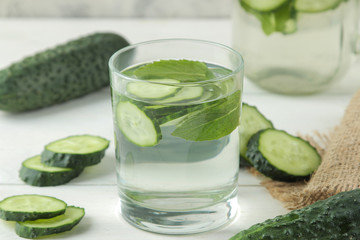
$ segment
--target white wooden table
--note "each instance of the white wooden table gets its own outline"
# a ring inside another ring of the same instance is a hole
[[[72,205],[86,208],[86,215],[80,224],[70,232],[50,237],[54,239],[107,239],[136,240],[199,239],[214,240],[227,239],[239,231],[261,221],[287,212],[278,201],[272,198],[267,191],[259,184],[260,180],[244,171],[240,171],[239,184],[239,195],[240,213],[231,224],[217,231],[187,236],[165,236],[141,231],[131,226],[118,216],[116,210],[118,202],[114,165],[115,159],[113,141],[100,165],[89,167],[77,178],[65,185],[53,187],[34,187],[24,184],[17,175],[22,161],[41,152],[45,144],[56,139],[76,134],[96,134],[112,140],[113,135],[109,89],[105,88],[95,93],[49,108],[18,114],[11,114],[0,111],[0,199],[17,194],[43,194],[57,197]],[[0,19],[0,68],[6,67],[11,63],[36,52],[82,35],[99,31],[112,31],[123,35],[132,43],[161,38],[192,38],[209,40],[231,45],[231,23],[229,19],[219,20],[212,19],[196,20],[100,19]],[[357,61],[343,80],[327,91],[316,95],[297,97],[283,96],[265,92],[245,80],[243,100],[258,107],[279,129],[283,129],[293,134],[299,133],[310,134],[315,130],[325,132],[338,124],[353,93],[360,88],[360,61]],[[22,239],[14,233],[14,224],[0,220],[0,240]]]

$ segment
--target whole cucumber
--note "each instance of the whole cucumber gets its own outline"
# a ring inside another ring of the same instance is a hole
[[[95,33],[66,43],[25,58],[0,71],[0,110],[12,112],[19,112],[41,108],[63,102],[89,93],[97,90],[105,86],[109,85],[109,78],[108,61],[112,54],[125,46],[129,45],[128,41],[121,36],[111,33]]]
[[[240,232],[231,238],[230,240],[290,240],[321,240],[360,239],[360,189],[353,190],[339,193],[327,199],[318,201],[313,204],[298,210],[294,210],[284,215],[279,216],[254,225],[247,229]]]

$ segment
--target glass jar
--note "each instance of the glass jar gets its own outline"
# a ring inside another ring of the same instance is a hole
[[[354,53],[359,52],[358,20],[360,9],[360,0],[328,0],[324,1],[314,0],[271,0],[266,1],[256,0],[234,0],[234,4],[232,16],[233,24],[233,47],[243,55],[246,66],[244,75],[257,85],[270,91],[283,94],[296,95],[308,94],[322,91],[338,80],[345,74],[354,58]]]

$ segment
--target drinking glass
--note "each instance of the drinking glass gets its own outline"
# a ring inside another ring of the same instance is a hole
[[[267,90],[283,94],[296,95],[309,94],[321,91],[329,87],[346,73],[354,58],[355,53],[359,51],[359,43],[358,28],[360,7],[359,0],[331,0],[327,1],[313,0],[272,0],[267,1],[233,0],[232,24],[233,30],[233,47],[241,53],[246,63],[246,69],[245,76],[255,84]]]
[[[171,234],[188,234],[206,231],[220,227],[233,219],[237,211],[237,184],[239,164],[239,140],[237,128],[240,116],[243,74],[243,60],[239,53],[226,46],[208,41],[184,39],[164,39],[140,43],[121,49],[112,56],[109,62],[111,79],[112,101],[116,150],[116,164],[118,191],[120,198],[120,211],[123,218],[131,224],[141,229],[158,233]]]

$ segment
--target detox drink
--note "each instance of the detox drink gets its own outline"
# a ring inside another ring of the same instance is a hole
[[[233,17],[233,47],[243,54],[246,64],[246,76],[258,86],[271,91],[287,94],[305,94],[317,92],[324,89],[343,76],[350,65],[355,45],[357,24],[358,0],[272,0],[266,1],[234,0]]]
[[[112,101],[116,149],[116,165],[119,195],[121,199],[121,211],[124,218],[131,223],[143,229],[156,232],[175,234],[186,234],[204,231],[223,225],[235,216],[237,205],[236,201],[239,160],[239,144],[238,127],[241,107],[242,73],[233,74],[233,71],[221,65],[192,59],[162,59],[132,65],[121,70],[120,74],[112,77]]]

